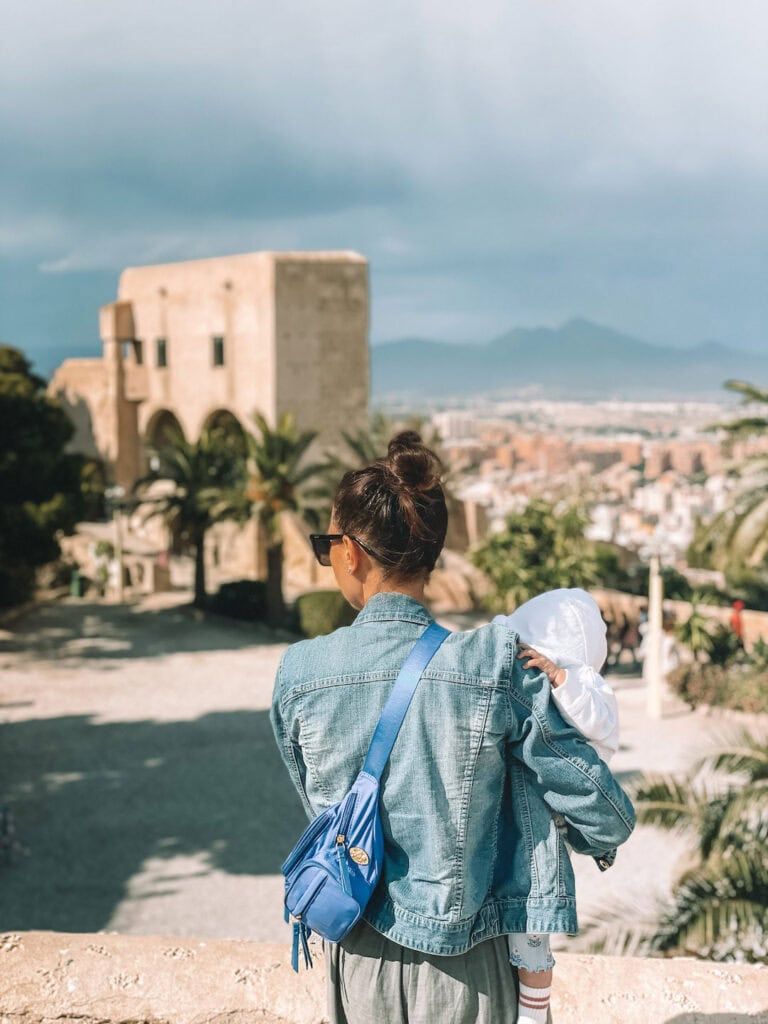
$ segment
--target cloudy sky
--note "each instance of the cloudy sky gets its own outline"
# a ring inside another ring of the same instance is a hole
[[[97,306],[113,298],[121,267],[267,248],[355,248],[371,260],[373,341],[410,336],[483,341],[515,325],[555,324],[583,315],[648,340],[683,345],[713,338],[754,351],[768,348],[768,17],[764,0],[391,0],[380,5],[348,0],[130,0],[31,0],[4,6],[0,63],[0,339],[26,348],[45,370],[63,356],[97,349]]]

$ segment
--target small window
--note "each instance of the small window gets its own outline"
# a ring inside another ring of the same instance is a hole
[[[212,356],[213,366],[223,366],[225,362],[224,341],[224,336],[214,336],[212,339]]]
[[[143,341],[134,338],[133,347],[134,358],[137,365],[143,365]]]
[[[167,343],[165,338],[158,338],[156,342],[156,364],[158,368],[163,368],[168,366],[167,358]]]

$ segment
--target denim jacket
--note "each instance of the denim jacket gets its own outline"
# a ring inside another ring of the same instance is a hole
[[[381,813],[386,847],[381,879],[364,916],[374,928],[397,943],[433,954],[456,955],[485,939],[509,932],[576,932],[575,880],[563,836],[553,820],[553,811],[565,818],[568,842],[580,852],[598,856],[628,839],[635,821],[631,803],[591,746],[559,715],[546,675],[521,667],[516,634],[503,625],[490,624],[470,632],[450,634],[430,663],[414,696],[382,780]],[[379,715],[406,656],[432,617],[420,603],[400,593],[382,593],[372,596],[352,626],[291,646],[284,654],[277,675],[271,718],[282,755],[310,818],[344,797],[360,769]]]

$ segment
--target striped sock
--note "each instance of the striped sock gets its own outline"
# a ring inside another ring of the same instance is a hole
[[[544,988],[537,988],[526,985],[521,982],[519,986],[518,1024],[546,1024],[551,991],[551,986]]]

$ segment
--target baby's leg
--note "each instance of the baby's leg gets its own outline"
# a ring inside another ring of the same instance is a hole
[[[551,955],[548,934],[512,934],[508,937],[511,963],[518,968],[519,986],[518,1024],[546,1024],[551,991],[554,961]]]

